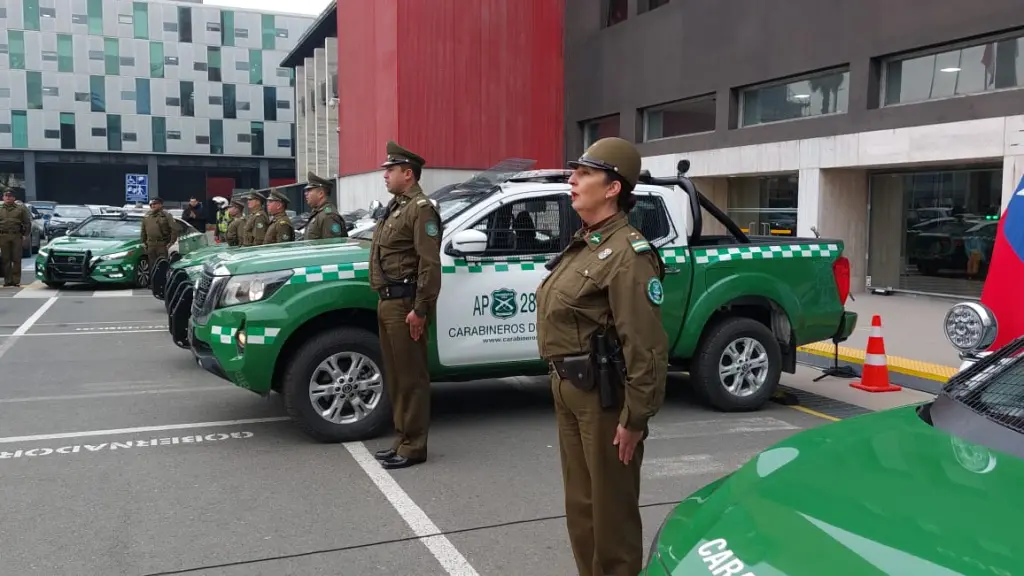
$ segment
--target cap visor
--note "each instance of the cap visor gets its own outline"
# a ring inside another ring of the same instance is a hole
[[[605,168],[596,164],[586,161],[576,160],[568,161],[567,164],[570,167],[575,169],[581,166],[584,166],[600,170],[604,170]]]

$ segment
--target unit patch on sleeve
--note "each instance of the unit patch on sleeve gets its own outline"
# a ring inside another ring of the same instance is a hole
[[[436,237],[438,233],[438,229],[437,224],[433,221],[428,221],[425,226],[425,230],[428,236],[432,237]]]
[[[341,228],[340,224],[336,223],[331,224],[331,232],[336,234],[341,232]]]
[[[662,282],[656,277],[652,277],[647,284],[647,296],[652,303],[659,306],[662,304],[664,297]]]

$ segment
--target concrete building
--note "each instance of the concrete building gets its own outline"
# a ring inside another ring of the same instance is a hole
[[[125,174],[148,174],[149,195],[178,200],[294,181],[294,96],[292,71],[278,65],[314,19],[308,16],[209,7],[198,1],[62,0],[0,0],[0,174],[29,200],[53,200],[70,203],[125,203]]]
[[[979,297],[1001,206],[1005,206],[1024,171],[1024,15],[1019,0],[948,0],[939,11],[930,0],[836,2],[816,0],[735,0],[566,0],[565,58],[566,80],[566,156],[574,157],[599,136],[618,135],[638,143],[652,174],[670,174],[679,158],[689,159],[698,186],[742,226],[756,234],[813,236],[812,227],[825,236],[842,238],[852,263],[855,288],[888,287],[901,291]]]

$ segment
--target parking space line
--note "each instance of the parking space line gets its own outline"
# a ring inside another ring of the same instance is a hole
[[[149,333],[161,332],[166,333],[168,329],[165,328],[161,329],[120,330],[74,331],[76,332],[41,332],[25,334],[23,336],[27,337],[56,336],[96,336],[116,334],[126,334]]]
[[[289,416],[283,417],[274,417],[206,422],[126,428],[49,434],[22,436],[0,437],[0,444],[4,444],[87,437],[121,435],[160,431],[209,428],[224,427],[249,424],[271,423],[289,420]]]
[[[94,291],[92,294],[93,297],[101,298],[120,297],[130,297],[134,295],[133,289],[124,289],[120,290],[114,290]]]
[[[361,442],[345,443],[345,448],[416,535],[438,561],[449,576],[479,576],[477,572],[434,523],[401,487],[393,477],[381,467],[379,463]]]
[[[6,352],[10,350],[19,337],[24,335],[45,313],[56,301],[57,297],[53,296],[46,301],[7,338],[0,342],[0,359],[4,356]]]
[[[83,394],[10,398],[0,398],[0,404],[26,403],[35,402],[90,399],[129,396],[199,392],[220,391],[235,391],[235,387],[223,386],[207,386],[205,387],[190,387],[112,392],[102,392]]]

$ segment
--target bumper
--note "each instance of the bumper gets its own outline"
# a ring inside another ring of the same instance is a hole
[[[240,387],[262,395],[268,394],[273,386],[273,373],[284,339],[278,337],[287,318],[268,319],[267,314],[274,314],[278,309],[274,306],[254,304],[234,306],[214,311],[198,325],[194,317],[188,321],[189,346],[199,365],[208,371],[231,382]]]
[[[189,321],[189,326],[187,330],[187,337],[189,346],[198,365],[206,371],[228,381],[231,381],[227,373],[214,355],[210,346],[196,338],[195,328]]]
[[[836,332],[833,336],[833,339],[838,342],[847,340],[852,334],[855,331],[858,319],[858,314],[854,312],[844,311],[840,320],[840,322]]]
[[[95,284],[116,284],[135,281],[137,272],[137,261],[122,259],[90,263],[91,256],[89,252],[76,254],[49,253],[44,257],[37,257],[35,265],[35,275],[37,279],[46,282],[69,282]]]

